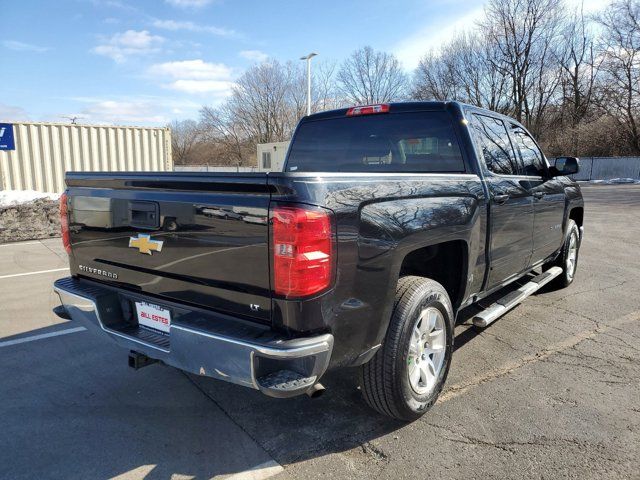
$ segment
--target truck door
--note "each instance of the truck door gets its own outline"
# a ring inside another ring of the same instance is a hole
[[[522,161],[523,172],[529,180],[529,190],[533,196],[534,212],[533,245],[533,251],[530,263],[533,264],[546,258],[559,249],[563,240],[563,231],[562,227],[565,207],[565,196],[563,186],[559,179],[549,177],[547,164],[541,151],[529,133],[520,126],[512,123],[510,126],[511,136]]]
[[[533,195],[529,187],[529,181],[523,175],[504,122],[500,119],[486,115],[474,114],[471,123],[472,131],[483,167],[485,180],[488,186],[490,198],[489,203],[490,240],[489,251],[489,274],[486,289],[490,289],[508,280],[524,270],[529,265],[533,243],[532,239],[534,218]]]

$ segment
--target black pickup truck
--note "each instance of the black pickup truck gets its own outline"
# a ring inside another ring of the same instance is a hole
[[[362,392],[368,404],[383,414],[408,421],[417,418],[431,406],[442,389],[451,360],[457,312],[517,281],[508,292],[472,319],[481,329],[547,283],[568,287],[574,277],[582,235],[583,201],[579,186],[566,176],[579,171],[576,157],[558,157],[551,166],[532,137],[520,123],[497,113],[454,102],[408,102],[356,107],[315,114],[302,119],[293,136],[283,172],[247,174],[169,173],[68,173],[61,203],[62,236],[70,260],[71,276],[54,283],[63,305],[56,312],[107,336],[129,351],[129,364],[137,368],[158,361],[186,371],[250,387],[274,397],[321,393],[320,377],[330,368],[360,367]]]

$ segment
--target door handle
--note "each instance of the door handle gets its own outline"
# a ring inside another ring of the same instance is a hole
[[[536,192],[533,194],[534,198],[538,199],[542,199],[546,194],[546,192]]]
[[[494,203],[499,204],[503,204],[510,198],[509,195],[505,194],[496,194],[498,195],[494,195],[493,198]]]

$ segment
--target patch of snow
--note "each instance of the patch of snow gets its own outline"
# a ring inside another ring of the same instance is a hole
[[[631,184],[640,183],[640,180],[636,180],[632,178],[614,178],[616,179],[611,179],[610,182],[616,184]]]
[[[591,180],[590,183],[595,184],[603,184],[607,185],[618,184],[640,184],[640,180],[638,180],[631,178],[613,178],[615,179],[601,180]]]
[[[0,207],[4,207],[18,205],[31,202],[40,199],[59,200],[60,194],[56,193],[44,193],[31,190],[0,190]]]

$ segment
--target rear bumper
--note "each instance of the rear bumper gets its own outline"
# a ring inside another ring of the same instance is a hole
[[[207,376],[256,389],[275,397],[289,397],[304,393],[312,387],[326,370],[329,363],[333,345],[333,336],[329,334],[291,339],[284,338],[263,327],[201,311],[189,310],[175,304],[174,313],[168,337],[141,328],[125,320],[123,302],[144,297],[68,276],[55,282],[54,287],[69,317],[96,333],[107,336],[126,349],[140,353],[169,365],[195,374]],[[158,300],[146,298],[153,303]]]

